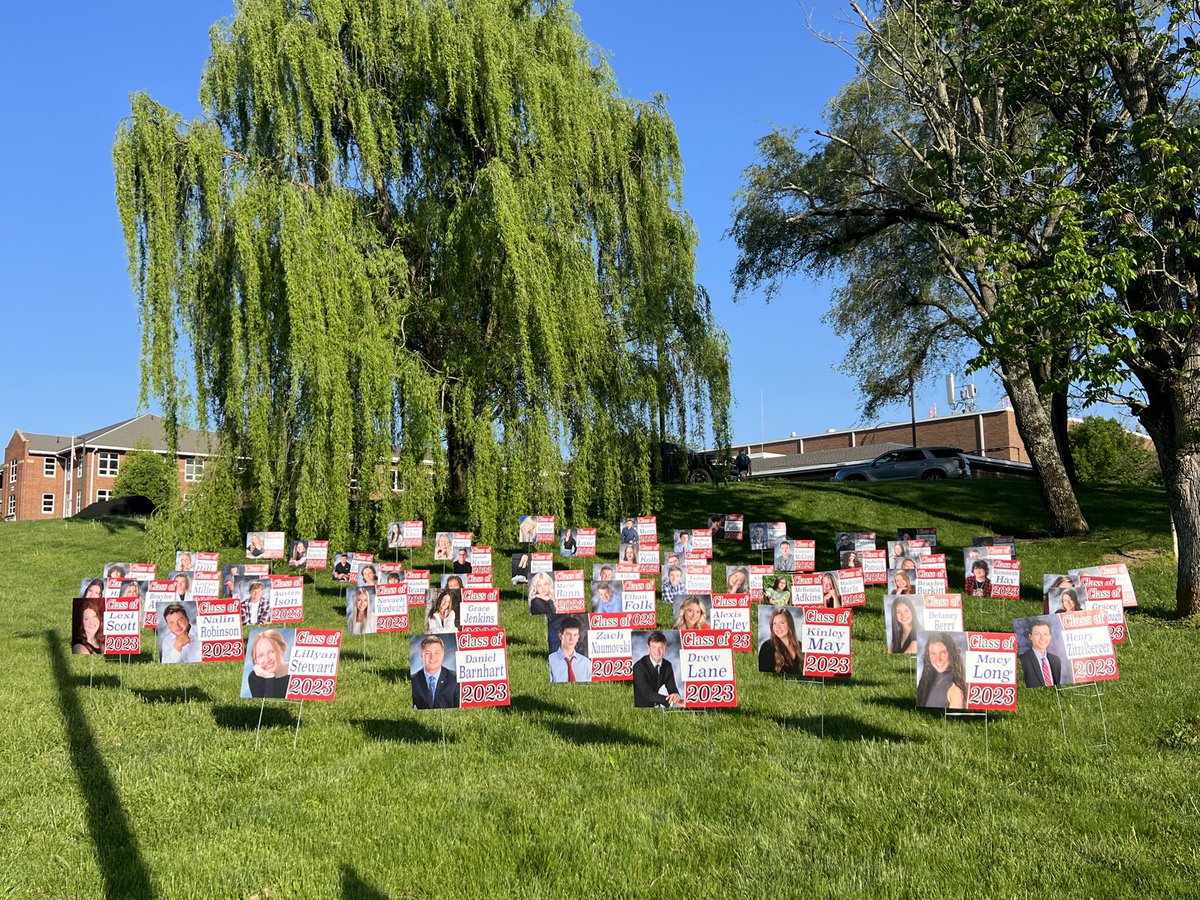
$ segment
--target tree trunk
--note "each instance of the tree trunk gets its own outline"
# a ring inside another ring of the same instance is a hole
[[[1019,360],[1001,365],[1008,392],[1012,402],[1018,431],[1028,451],[1045,508],[1053,518],[1056,535],[1086,535],[1090,529],[1080,509],[1055,437],[1050,416],[1035,385],[1027,365]]]
[[[1178,549],[1177,566],[1176,609],[1180,618],[1200,614],[1200,409],[1195,402],[1196,387],[1187,387],[1189,380],[1195,383],[1200,371],[1192,371],[1152,388],[1145,385],[1149,403],[1138,412],[1138,417],[1154,443],[1162,472],[1169,506],[1176,533]],[[1193,357],[1194,369],[1200,369],[1200,361]]]
[[[456,500],[465,500],[467,495],[468,468],[472,451],[452,417],[448,419],[446,428],[448,465],[451,497]]]
[[[1070,485],[1074,488],[1078,486],[1078,480],[1073,458],[1069,435],[1069,414],[1067,392],[1063,389],[1053,391],[1049,396],[1049,412],[1054,436]]]

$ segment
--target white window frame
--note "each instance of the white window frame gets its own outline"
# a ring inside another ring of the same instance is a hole
[[[98,451],[97,456],[97,475],[103,477],[114,477],[118,475],[120,464],[120,454],[116,451]]]
[[[391,469],[391,475],[392,491],[396,493],[400,492],[401,489],[400,484],[400,474],[398,469]]]
[[[11,459],[9,466],[9,483],[15,483],[17,479],[17,467],[18,461],[15,459]]]
[[[82,490],[77,490],[75,496],[75,505],[74,512],[77,513],[82,507]]]
[[[113,491],[109,489],[99,489],[97,492],[97,502],[111,500],[112,498]]]
[[[197,482],[203,479],[205,467],[205,459],[201,457],[190,457],[184,459],[184,480],[187,482]]]
[[[52,493],[43,493],[41,510],[42,514],[53,514],[55,511],[55,495]]]
[[[48,456],[44,458],[43,469],[43,476],[52,478],[57,475],[57,467],[55,457]]]
[[[9,517],[15,517],[16,513],[16,494],[10,494],[8,498],[7,515]]]

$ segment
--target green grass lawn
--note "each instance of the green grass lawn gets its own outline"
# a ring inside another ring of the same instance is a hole
[[[1161,492],[1119,489],[1086,491],[1081,500],[1095,531],[1086,541],[1052,539],[1032,484],[978,481],[964,484],[853,485],[764,483],[670,488],[659,529],[703,525],[708,512],[745,512],[747,521],[787,520],[791,536],[818,539],[818,565],[832,568],[834,530],[876,530],[883,540],[900,527],[934,525],[949,556],[952,587],[962,577],[959,548],[981,533],[1016,533],[1024,571],[1022,601],[966,602],[966,627],[1011,630],[1010,618],[1040,612],[1041,574],[1113,558],[1129,562],[1142,608],[1130,615],[1131,642],[1118,650],[1121,678],[1103,689],[1110,743],[1103,747],[1095,700],[1081,690],[1065,697],[1066,741],[1053,691],[1021,691],[1019,711],[995,716],[985,725],[915,710],[912,664],[885,656],[880,587],[854,615],[855,667],[852,683],[817,687],[759,674],[753,652],[738,658],[740,707],[733,711],[667,714],[633,709],[631,685],[553,686],[547,682],[545,621],[528,617],[512,587],[502,591],[514,701],[511,709],[414,713],[410,701],[405,636],[377,636],[351,640],[343,657],[337,701],[304,704],[298,747],[292,752],[295,705],[268,705],[260,748],[254,749],[258,702],[238,700],[240,665],[160,666],[144,657],[120,670],[114,660],[93,660],[70,655],[69,602],[83,576],[98,575],[104,562],[144,557],[141,523],[124,521],[16,524],[0,528],[1,706],[6,711],[0,796],[0,896],[630,896],[811,896],[1195,896],[1200,875],[1200,742],[1196,674],[1200,631],[1173,621],[1174,576],[1168,519]],[[306,592],[307,624],[339,628],[344,593],[321,573]],[[758,561],[743,545],[717,543],[716,581],[726,562]],[[496,569],[504,571],[510,546],[496,546]],[[617,555],[612,533],[601,544],[602,559]]]

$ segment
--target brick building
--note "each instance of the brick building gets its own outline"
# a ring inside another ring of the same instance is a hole
[[[836,430],[802,436],[794,434],[786,438],[736,444],[735,449],[749,446],[754,475],[826,480],[840,467],[867,462],[890,450],[914,445],[912,422],[898,422],[863,428]],[[979,476],[1006,476],[1027,477],[1032,474],[1028,453],[1017,431],[1014,414],[1010,408],[961,413],[916,421],[916,446],[950,446],[959,448],[972,459],[972,470]]]
[[[156,416],[144,414],[139,416],[76,436],[61,436],[15,431],[6,448],[4,460],[2,501],[4,521],[22,521],[70,517],[91,503],[112,498],[114,484],[125,456],[132,450],[146,448],[163,455],[167,455],[167,443],[162,420]],[[215,446],[215,436],[194,429],[180,432],[177,459],[179,484],[183,493],[203,477],[205,461]]]

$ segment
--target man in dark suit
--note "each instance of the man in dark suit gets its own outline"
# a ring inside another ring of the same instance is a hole
[[[445,648],[441,638],[436,635],[427,635],[420,644],[423,667],[414,673],[412,679],[413,705],[417,709],[434,709],[457,708],[459,704],[459,688],[455,671],[442,666]]]
[[[1031,648],[1020,655],[1024,680],[1027,687],[1038,687],[1061,685],[1061,660],[1058,655],[1046,653],[1053,637],[1049,622],[1036,620],[1028,628],[1027,635]]]
[[[633,666],[634,704],[637,708],[683,706],[675,680],[671,663],[664,658],[667,642],[661,631],[653,631],[648,638],[648,655],[642,658]]]

